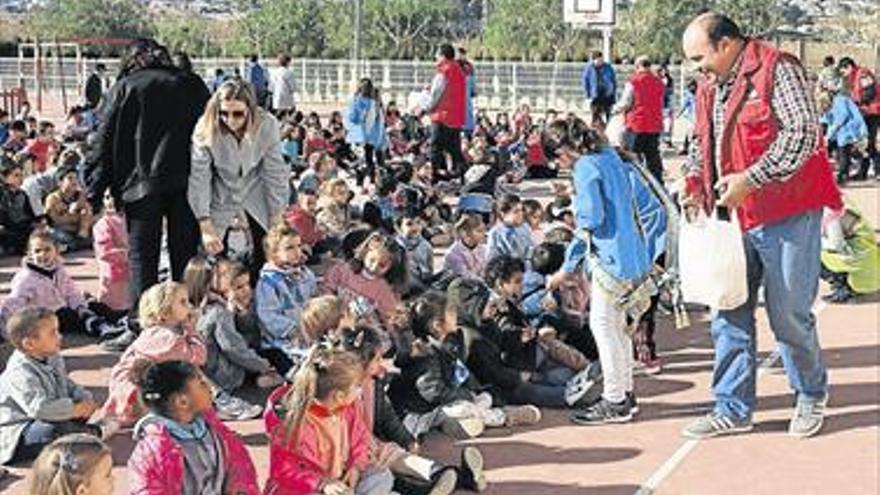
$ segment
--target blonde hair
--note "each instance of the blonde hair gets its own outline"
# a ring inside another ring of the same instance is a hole
[[[30,495],[74,495],[78,487],[89,480],[100,461],[106,456],[112,455],[110,448],[95,436],[79,433],[60,437],[44,448],[33,464],[29,490]]]
[[[273,224],[271,228],[267,232],[263,240],[263,246],[267,259],[271,258],[283,239],[286,237],[301,237],[300,233],[295,229],[282,220]]]
[[[219,277],[221,265],[223,265],[231,268],[231,261],[227,259],[205,256],[199,254],[190,259],[185,268],[182,282],[186,286],[190,303],[195,307],[201,306],[205,301],[213,286],[217,281]]]
[[[344,187],[348,190],[348,186],[346,182],[343,178],[334,178],[326,181],[320,186],[319,191],[319,196],[324,197],[330,198],[335,192],[338,188]]]
[[[187,292],[186,286],[180,283],[170,281],[166,281],[154,285],[145,291],[141,296],[138,308],[138,312],[140,323],[143,328],[160,325],[168,315],[173,301],[173,297],[177,292],[182,291]]]
[[[302,312],[300,323],[300,330],[310,343],[314,342],[325,334],[337,328],[344,315],[344,306],[342,300],[336,296],[330,295],[325,295],[320,297],[312,298],[306,303]]]
[[[206,104],[205,110],[195,127],[193,137],[196,144],[206,146],[213,144],[218,132],[229,132],[227,128],[221,123],[219,115],[221,102],[235,100],[245,103],[248,108],[248,114],[245,133],[251,135],[259,128],[262,118],[262,113],[257,104],[257,100],[253,89],[249,83],[239,78],[228,80],[221,84]]]
[[[285,420],[285,441],[293,440],[293,445],[298,444],[300,430],[306,410],[317,400],[327,400],[333,392],[341,391],[348,392],[363,379],[364,367],[359,357],[353,353],[343,350],[329,342],[322,342],[313,347],[308,357],[295,374],[292,386],[281,400],[287,412]]]

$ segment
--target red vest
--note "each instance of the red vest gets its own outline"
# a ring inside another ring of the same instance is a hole
[[[757,41],[749,41],[745,47],[741,65],[724,110],[724,135],[714,137],[721,140],[721,175],[745,171],[760,159],[777,137],[778,128],[771,104],[775,64],[782,58],[796,62],[796,58]],[[819,136],[816,149],[796,173],[784,182],[771,182],[750,193],[736,211],[743,231],[825,206],[842,207],[840,192],[833,178],[821,129],[817,124],[815,131]],[[701,185],[708,212],[715,206],[712,180],[715,155],[710,133],[715,92],[715,83],[701,82],[697,92],[695,133],[699,138],[703,168]]]
[[[864,105],[861,103],[863,90],[861,83],[862,77],[874,79],[872,72],[868,69],[863,67],[858,66],[853,68],[847,83],[851,93],[851,97],[859,107],[863,114],[868,115],[880,115],[880,82],[875,81],[875,96],[872,101]]]
[[[466,77],[461,67],[457,61],[445,59],[437,64],[437,71],[444,76],[446,81],[446,88],[441,100],[432,115],[432,121],[443,124],[454,129],[460,129],[464,126],[466,118]]]
[[[625,126],[627,130],[636,133],[661,133],[663,129],[662,112],[665,87],[661,79],[649,71],[638,71],[630,78],[629,82],[632,86],[634,99],[632,107],[627,112],[625,116]]]

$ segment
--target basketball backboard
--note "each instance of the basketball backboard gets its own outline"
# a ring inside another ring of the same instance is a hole
[[[563,7],[564,21],[577,28],[600,27],[613,27],[616,23],[616,0],[564,0]]]

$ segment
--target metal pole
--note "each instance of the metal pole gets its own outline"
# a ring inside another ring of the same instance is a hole
[[[359,66],[361,55],[361,37],[362,33],[361,31],[362,17],[361,4],[362,0],[354,0],[354,24],[353,57],[353,66],[352,79],[356,79],[360,74]]]

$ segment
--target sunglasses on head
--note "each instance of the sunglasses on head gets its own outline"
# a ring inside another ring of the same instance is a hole
[[[231,117],[237,119],[243,119],[246,115],[246,111],[242,110],[236,110],[232,111],[220,110],[219,112],[219,116],[224,119]]]

